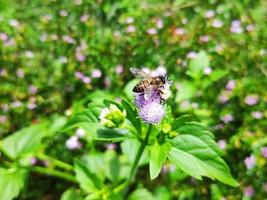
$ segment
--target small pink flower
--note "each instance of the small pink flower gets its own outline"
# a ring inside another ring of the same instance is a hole
[[[61,10],[60,12],[60,16],[64,17],[68,16],[68,12],[65,10]]]
[[[236,84],[235,81],[236,80],[229,80],[226,85],[226,89],[230,91],[234,89]]]
[[[124,70],[124,67],[121,65],[117,65],[115,69],[116,73],[118,74],[122,74]]]
[[[147,32],[149,35],[153,35],[157,34],[157,29],[153,28],[149,28],[147,31]]]
[[[18,21],[16,19],[13,19],[9,20],[9,25],[16,28],[17,27],[20,25]]]
[[[186,56],[187,58],[194,59],[197,55],[197,53],[193,51],[189,52]]]
[[[130,24],[134,22],[134,18],[132,17],[127,17],[125,21],[126,24]]]
[[[98,69],[94,69],[91,74],[92,77],[95,78],[100,78],[102,76],[102,72]]]
[[[84,54],[83,55],[80,51],[76,51],[75,56],[77,61],[81,62],[85,61],[86,58]]]
[[[255,111],[251,113],[251,116],[256,119],[262,119],[263,117],[263,113],[259,111]]]
[[[82,0],[74,0],[74,3],[77,5],[81,5],[82,4]]]
[[[215,47],[215,51],[218,53],[222,53],[224,49],[222,45],[221,44],[217,44]]]
[[[25,56],[30,59],[34,58],[34,53],[33,52],[28,50],[28,51],[25,52]]]
[[[241,26],[241,22],[239,20],[235,20],[233,21],[232,21],[230,30],[232,33],[236,33],[239,34],[243,32],[243,28]]]
[[[250,24],[246,26],[246,30],[249,32],[251,32],[255,30],[255,26],[256,25]]]
[[[262,147],[261,149],[261,153],[264,158],[267,158],[267,147]]]
[[[89,18],[89,15],[87,14],[85,14],[80,17],[80,21],[85,23]]]
[[[13,108],[17,108],[22,106],[22,102],[20,101],[15,101],[11,103],[11,107]]]
[[[86,133],[84,129],[80,128],[78,128],[75,133],[77,137],[78,136],[80,138],[84,136]]]
[[[126,32],[131,33],[135,32],[136,30],[135,26],[131,25],[129,25],[126,30]]]
[[[212,68],[210,67],[205,67],[204,70],[204,74],[206,75],[210,75],[212,72]]]
[[[24,78],[25,74],[24,70],[21,68],[19,68],[19,70],[18,68],[16,72],[17,76],[17,77],[22,78]]]
[[[225,150],[227,146],[227,144],[226,140],[219,140],[218,143],[219,147],[223,150]]]
[[[36,86],[32,85],[31,84],[28,88],[29,93],[33,95],[37,93],[38,90]]]
[[[176,28],[174,32],[176,35],[180,36],[185,34],[185,30],[182,28]]]
[[[217,28],[221,28],[223,26],[223,22],[217,19],[214,19],[212,22],[212,27]]]
[[[76,136],[71,136],[66,142],[66,144],[65,142],[67,148],[71,150],[78,149],[82,147],[81,143],[79,142],[79,138]]]
[[[4,124],[7,120],[7,116],[5,115],[0,115],[0,123]]]
[[[227,103],[229,100],[229,95],[226,93],[224,93],[220,95],[219,98],[219,102],[222,103]]]
[[[33,156],[30,160],[31,165],[35,165],[37,163],[37,159],[34,157]]]
[[[70,44],[74,44],[75,42],[75,41],[71,36],[65,35],[63,37],[63,41]]]
[[[113,143],[108,143],[110,144],[106,144],[106,149],[109,150],[113,150],[117,149],[117,145]]]
[[[207,18],[211,18],[215,16],[215,12],[212,10],[208,10],[205,14],[206,19]]]
[[[244,192],[244,196],[248,197],[252,197],[253,196],[255,192],[253,188],[251,187],[253,186],[247,186],[249,187],[245,187]]]
[[[78,71],[75,72],[75,77],[78,79],[83,79],[84,78],[84,74],[82,72]]]
[[[68,57],[62,56],[59,57],[59,62],[63,64],[67,63],[68,59],[66,58]]]
[[[82,81],[86,84],[92,83],[91,82],[91,78],[87,76],[84,76],[82,79]]]
[[[248,105],[254,105],[258,103],[259,99],[260,98],[256,95],[247,95],[245,98],[244,102]]]
[[[255,156],[251,155],[251,156],[245,158],[244,162],[247,168],[247,169],[251,169],[255,166],[256,162],[256,160]]]
[[[46,41],[48,36],[47,33],[43,33],[40,37],[40,41],[43,42],[45,42]]]
[[[159,18],[158,20],[157,18],[156,25],[158,29],[162,29],[164,25],[163,22],[163,20]]]
[[[199,42],[208,42],[209,40],[209,36],[207,35],[203,35],[205,36],[200,36],[199,40],[201,41]]]
[[[228,114],[223,115],[221,118],[221,119],[224,123],[228,123],[234,120],[234,119],[233,115],[232,115],[228,113]]]
[[[0,40],[3,41],[7,41],[8,39],[8,38],[7,34],[3,33],[0,33]]]

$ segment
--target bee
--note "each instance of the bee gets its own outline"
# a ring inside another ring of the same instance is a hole
[[[133,92],[137,93],[144,94],[144,99],[147,100],[151,97],[154,92],[154,91],[158,91],[160,95],[162,103],[163,102],[164,102],[169,98],[170,94],[170,88],[172,84],[172,81],[169,81],[168,78],[167,74],[164,76],[150,76],[152,75],[148,73],[141,69],[135,68],[130,68],[131,73],[136,77],[142,80],[141,81],[141,82],[134,86],[133,91]]]

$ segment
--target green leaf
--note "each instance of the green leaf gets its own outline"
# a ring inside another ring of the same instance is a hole
[[[80,113],[78,113],[71,117],[67,122],[63,129],[63,131],[67,131],[74,128],[82,128],[87,129],[91,127],[87,124],[90,123],[94,123],[98,122],[98,117],[96,112],[92,111],[93,110],[89,108],[84,111]]]
[[[163,186],[159,186],[155,188],[154,191],[154,195],[156,200],[171,200],[172,198],[171,193],[168,189],[168,188]]]
[[[110,180],[115,183],[119,180],[120,170],[120,165],[118,157],[115,151],[111,150],[107,150],[105,154],[105,167],[106,175],[109,179]]]
[[[160,172],[163,165],[169,152],[170,148],[171,147],[169,143],[167,143],[159,144],[156,140],[153,145],[149,146],[150,158],[149,166],[150,176],[151,180],[156,178]]]
[[[132,124],[135,128],[137,130],[138,134],[141,134],[142,126],[140,118],[139,119],[138,114],[135,108],[134,110],[130,103],[124,100],[122,100],[122,104],[126,110],[127,114],[127,118]]]
[[[184,81],[180,83],[179,84],[179,88],[177,92],[176,99],[175,101],[178,102],[178,103],[191,98],[194,97],[197,91],[196,85],[189,81]]]
[[[96,140],[106,141],[115,142],[124,140],[129,137],[128,132],[129,131],[125,129],[113,128],[115,129],[105,128],[101,128],[97,130],[96,135],[95,141]]]
[[[78,160],[76,160],[74,165],[74,169],[77,181],[78,181],[80,186],[84,191],[89,193],[98,191],[102,186],[103,184],[98,176],[90,170],[89,166],[82,162]]]
[[[64,192],[61,197],[60,200],[83,200],[83,198],[79,191],[74,189],[75,188],[70,188]]]
[[[181,117],[175,119],[172,123],[172,130],[176,130],[186,123],[188,120],[189,122],[190,116],[188,115],[184,115],[180,116]]]
[[[226,184],[233,186],[237,186],[238,184],[232,177],[229,169],[225,162],[219,156],[212,148],[198,137],[195,135],[183,134],[179,135],[171,141],[173,147],[171,149],[169,156],[170,159],[176,166],[190,175],[198,179],[202,179],[202,175],[208,177],[212,179],[216,179]]]
[[[14,159],[22,155],[36,151],[40,145],[41,141],[42,138],[50,134],[49,130],[47,127],[47,122],[43,122],[43,123],[37,125],[33,125],[29,127],[25,128],[22,129],[14,133],[3,140],[1,149],[2,148],[3,152],[11,158]]]
[[[24,187],[24,180],[26,175],[26,171],[22,169],[8,169],[0,168],[0,199],[3,200],[11,200],[15,198],[19,195],[20,190]]]
[[[204,69],[210,65],[209,58],[206,52],[202,51],[200,51],[195,58],[190,61],[188,69],[187,74],[196,79],[200,79],[203,75],[204,73]]]
[[[149,200],[155,200],[154,196],[146,189],[144,188],[142,188],[135,190],[133,193],[132,192],[128,198],[128,200],[138,200],[142,199]]]

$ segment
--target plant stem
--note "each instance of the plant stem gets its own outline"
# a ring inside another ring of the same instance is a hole
[[[56,170],[49,168],[42,167],[36,166],[30,167],[31,171],[47,175],[49,175],[57,177],[70,181],[74,183],[77,183],[76,178],[73,176],[69,174]]]
[[[73,166],[69,164],[64,162],[51,157],[46,155],[42,153],[39,153],[37,157],[42,160],[47,160],[51,162],[55,165],[63,169],[68,170],[73,170]]]
[[[130,183],[135,175],[137,166],[144,151],[144,150],[148,143],[150,134],[151,133],[152,125],[149,125],[145,138],[143,142],[139,148],[137,153],[133,164],[130,172],[129,183]]]

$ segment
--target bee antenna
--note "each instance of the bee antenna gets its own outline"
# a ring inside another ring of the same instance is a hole
[[[164,76],[164,79],[166,83],[168,80],[168,75],[167,72]]]

